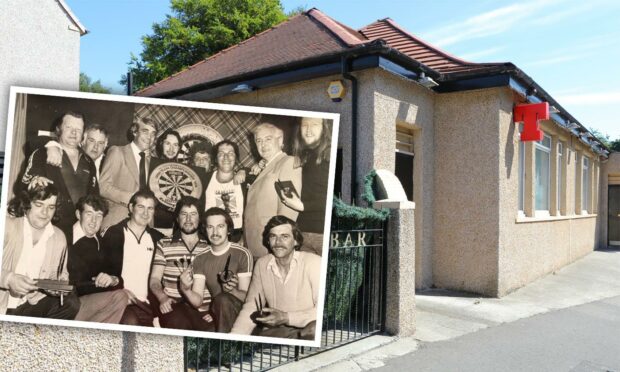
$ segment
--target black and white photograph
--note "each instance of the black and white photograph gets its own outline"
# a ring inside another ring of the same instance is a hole
[[[4,235],[0,281],[0,320],[92,328],[309,346],[319,346],[323,312],[339,114],[26,88],[11,87],[0,230]]]

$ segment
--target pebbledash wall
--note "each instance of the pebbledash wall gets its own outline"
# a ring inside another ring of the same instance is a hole
[[[29,87],[77,90],[79,82],[79,62],[80,38],[86,31],[65,10],[64,5],[55,0],[20,0],[18,1],[1,1],[0,6],[0,34],[3,38],[0,42],[0,98],[0,151],[4,151],[8,102],[9,98],[9,86],[16,85]]]
[[[599,246],[597,239],[598,157],[579,141],[550,121],[541,122],[541,129],[553,138],[552,149],[561,141],[564,149],[564,209],[544,216],[535,211],[519,211],[520,144],[519,125],[513,122],[512,109],[521,99],[507,87],[483,89],[452,93],[436,93],[380,69],[371,69],[354,73],[359,82],[358,174],[362,175],[372,169],[386,169],[394,172],[396,127],[405,126],[413,130],[415,155],[414,162],[415,242],[416,288],[425,288],[433,286],[500,297],[581,257]],[[342,79],[338,74],[322,78],[218,98],[216,102],[336,112],[342,113],[338,145],[343,149],[343,191],[348,190],[351,153],[350,84],[345,80],[347,95],[338,103],[331,102],[325,92],[330,81]],[[584,155],[591,160],[591,211],[576,211],[582,193],[576,191],[581,177],[574,177],[579,170],[574,164],[581,162]],[[525,162],[525,184],[530,183],[524,192],[534,204],[534,144],[528,143],[523,146]],[[551,153],[550,209],[558,208],[555,202],[556,155]]]
[[[126,332],[93,330],[63,327],[0,322],[0,371],[42,370],[60,370],[119,371],[124,370],[147,371],[180,371],[183,367],[183,337],[135,334]],[[0,151],[4,151],[9,97],[10,85],[71,90],[78,90],[80,38],[86,31],[62,0],[2,0],[0,4],[0,97]]]

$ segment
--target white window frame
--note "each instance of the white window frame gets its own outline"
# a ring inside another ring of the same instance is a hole
[[[582,191],[582,202],[581,204],[582,214],[588,214],[591,209],[591,182],[590,171],[591,161],[585,154],[582,158]]]
[[[538,150],[546,153],[548,158],[546,184],[547,193],[546,197],[547,203],[547,209],[538,209],[537,201],[538,187],[538,183],[535,181],[534,190],[534,203],[535,217],[549,217],[550,215],[549,208],[550,210],[551,180],[551,149],[552,139],[550,135],[544,134],[542,141],[535,141],[534,152],[534,171],[535,179],[536,181],[538,173],[536,169],[536,164],[538,164],[537,158]],[[550,146],[544,145],[547,140]]]
[[[556,201],[557,215],[562,215],[562,202],[563,198],[564,184],[562,181],[563,155],[564,146],[562,142],[558,141],[557,148],[557,166],[556,171],[557,175],[556,188],[557,186]]]

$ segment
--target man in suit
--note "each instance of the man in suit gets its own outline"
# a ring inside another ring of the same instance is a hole
[[[244,215],[244,233],[246,244],[255,259],[268,254],[268,250],[262,243],[262,234],[264,227],[273,216],[280,215],[296,220],[298,212],[286,206],[280,198],[275,186],[276,181],[291,181],[298,193],[301,193],[301,167],[294,168],[294,157],[288,155],[282,151],[283,143],[283,131],[271,123],[261,123],[253,131],[254,139],[260,156],[265,162],[265,166],[248,189],[246,205]]]
[[[112,146],[108,151],[100,176],[100,191],[102,196],[108,200],[110,210],[103,222],[104,228],[113,225],[128,217],[128,204],[131,197],[139,190],[147,187],[148,181],[148,174],[151,157],[150,150],[154,142],[158,128],[155,122],[147,118],[137,118],[129,129],[133,139],[129,144],[122,146]]]

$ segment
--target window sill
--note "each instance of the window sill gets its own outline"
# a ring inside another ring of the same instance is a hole
[[[553,221],[568,220],[575,219],[596,218],[598,214],[585,214],[579,215],[561,216],[527,217],[520,215],[516,219],[515,223],[525,223],[546,222]]]

